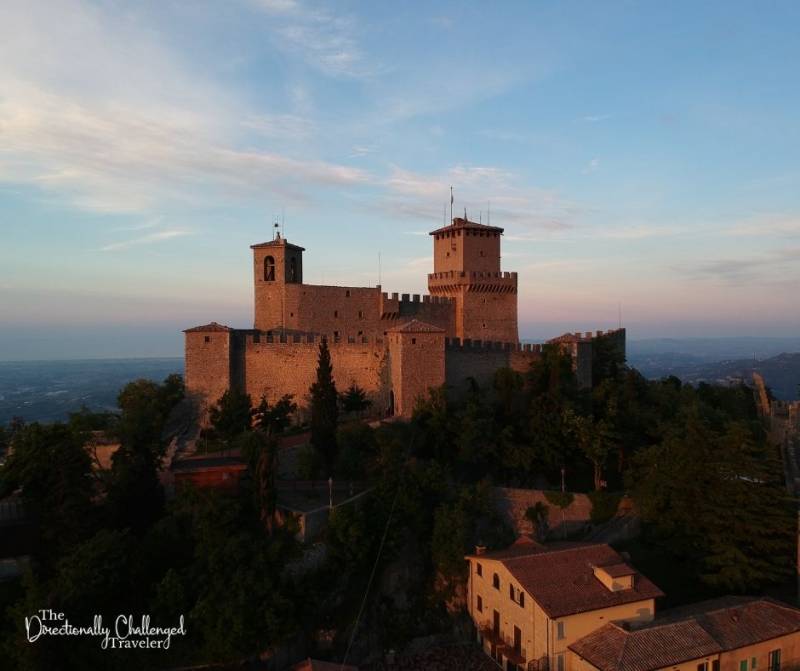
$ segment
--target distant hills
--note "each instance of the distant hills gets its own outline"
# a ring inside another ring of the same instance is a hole
[[[704,382],[722,384],[730,384],[742,380],[751,383],[753,370],[761,373],[777,398],[784,400],[797,400],[800,381],[800,338],[725,338],[721,339],[656,339],[644,341],[631,341],[628,345],[628,362],[650,379],[673,375],[686,382],[695,383]]]
[[[141,377],[161,381],[170,373],[183,371],[183,360],[179,358],[107,359],[52,361],[0,362],[0,424],[5,424],[16,414],[28,421],[50,421],[62,419],[84,405],[94,410],[114,409],[119,389],[129,381]],[[674,375],[689,383],[707,382],[728,384],[741,379],[751,382],[753,369],[760,372],[776,396],[784,400],[797,399],[800,380],[800,338],[703,338],[631,340],[627,343],[628,362],[650,378]]]

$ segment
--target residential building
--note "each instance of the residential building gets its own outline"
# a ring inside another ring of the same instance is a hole
[[[542,545],[527,537],[523,537],[507,549],[490,552],[477,549],[475,555],[469,555],[468,611],[476,626],[478,639],[485,651],[505,669],[567,671],[568,646],[610,622],[649,622],[655,615],[655,599],[664,595],[659,588],[632,567],[608,545],[587,543],[559,543]]]
[[[796,667],[800,659],[800,610],[766,598],[744,597],[725,597],[665,612],[649,623],[635,625],[615,622],[606,624],[594,632],[570,644],[567,668],[571,671],[777,671]]]

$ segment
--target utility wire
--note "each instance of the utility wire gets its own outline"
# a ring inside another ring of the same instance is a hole
[[[382,554],[399,495],[401,489],[402,479],[414,441],[416,430],[409,440],[408,449],[406,455],[406,460],[401,470],[395,494],[390,511],[383,533],[379,547],[365,591],[353,628],[343,660],[340,666],[340,671],[344,671],[345,666],[357,633],[359,624],[364,610],[370,589],[376,573],[380,558]]]

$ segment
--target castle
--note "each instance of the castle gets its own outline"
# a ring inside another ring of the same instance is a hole
[[[436,387],[462,388],[468,377],[487,385],[497,369],[507,367],[524,373],[541,354],[541,345],[521,344],[518,338],[517,301],[517,273],[501,272],[501,228],[470,221],[464,217],[430,233],[434,244],[434,269],[428,276],[428,295],[386,294],[381,288],[311,285],[303,282],[303,249],[278,235],[271,241],[253,245],[254,329],[235,329],[215,322],[185,330],[185,367],[187,392],[205,408],[217,401],[229,387],[247,392],[255,402],[263,396],[270,402],[291,393],[303,413],[307,409],[309,388],[315,379],[319,343],[325,337],[330,349],[335,381],[340,391],[354,384],[363,389],[380,415],[411,416],[416,399]],[[592,345],[596,338],[611,338],[624,354],[625,330],[567,335],[551,340],[570,352],[580,385],[591,386]]]

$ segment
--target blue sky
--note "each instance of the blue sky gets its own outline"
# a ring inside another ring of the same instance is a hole
[[[227,2],[105,2],[5,0],[0,9],[0,359],[180,354],[182,328],[214,319],[245,328],[252,324],[249,244],[270,238],[273,218],[285,211],[285,235],[307,249],[304,270],[309,283],[375,285],[380,252],[385,291],[423,292],[432,261],[428,231],[439,225],[453,184],[456,210],[485,218],[491,201],[492,223],[505,227],[503,269],[519,271],[521,337],[534,339],[617,324],[619,303],[631,336],[793,335],[800,329],[800,86],[798,81],[800,4],[727,2],[313,3],[300,0],[231,0]]]

